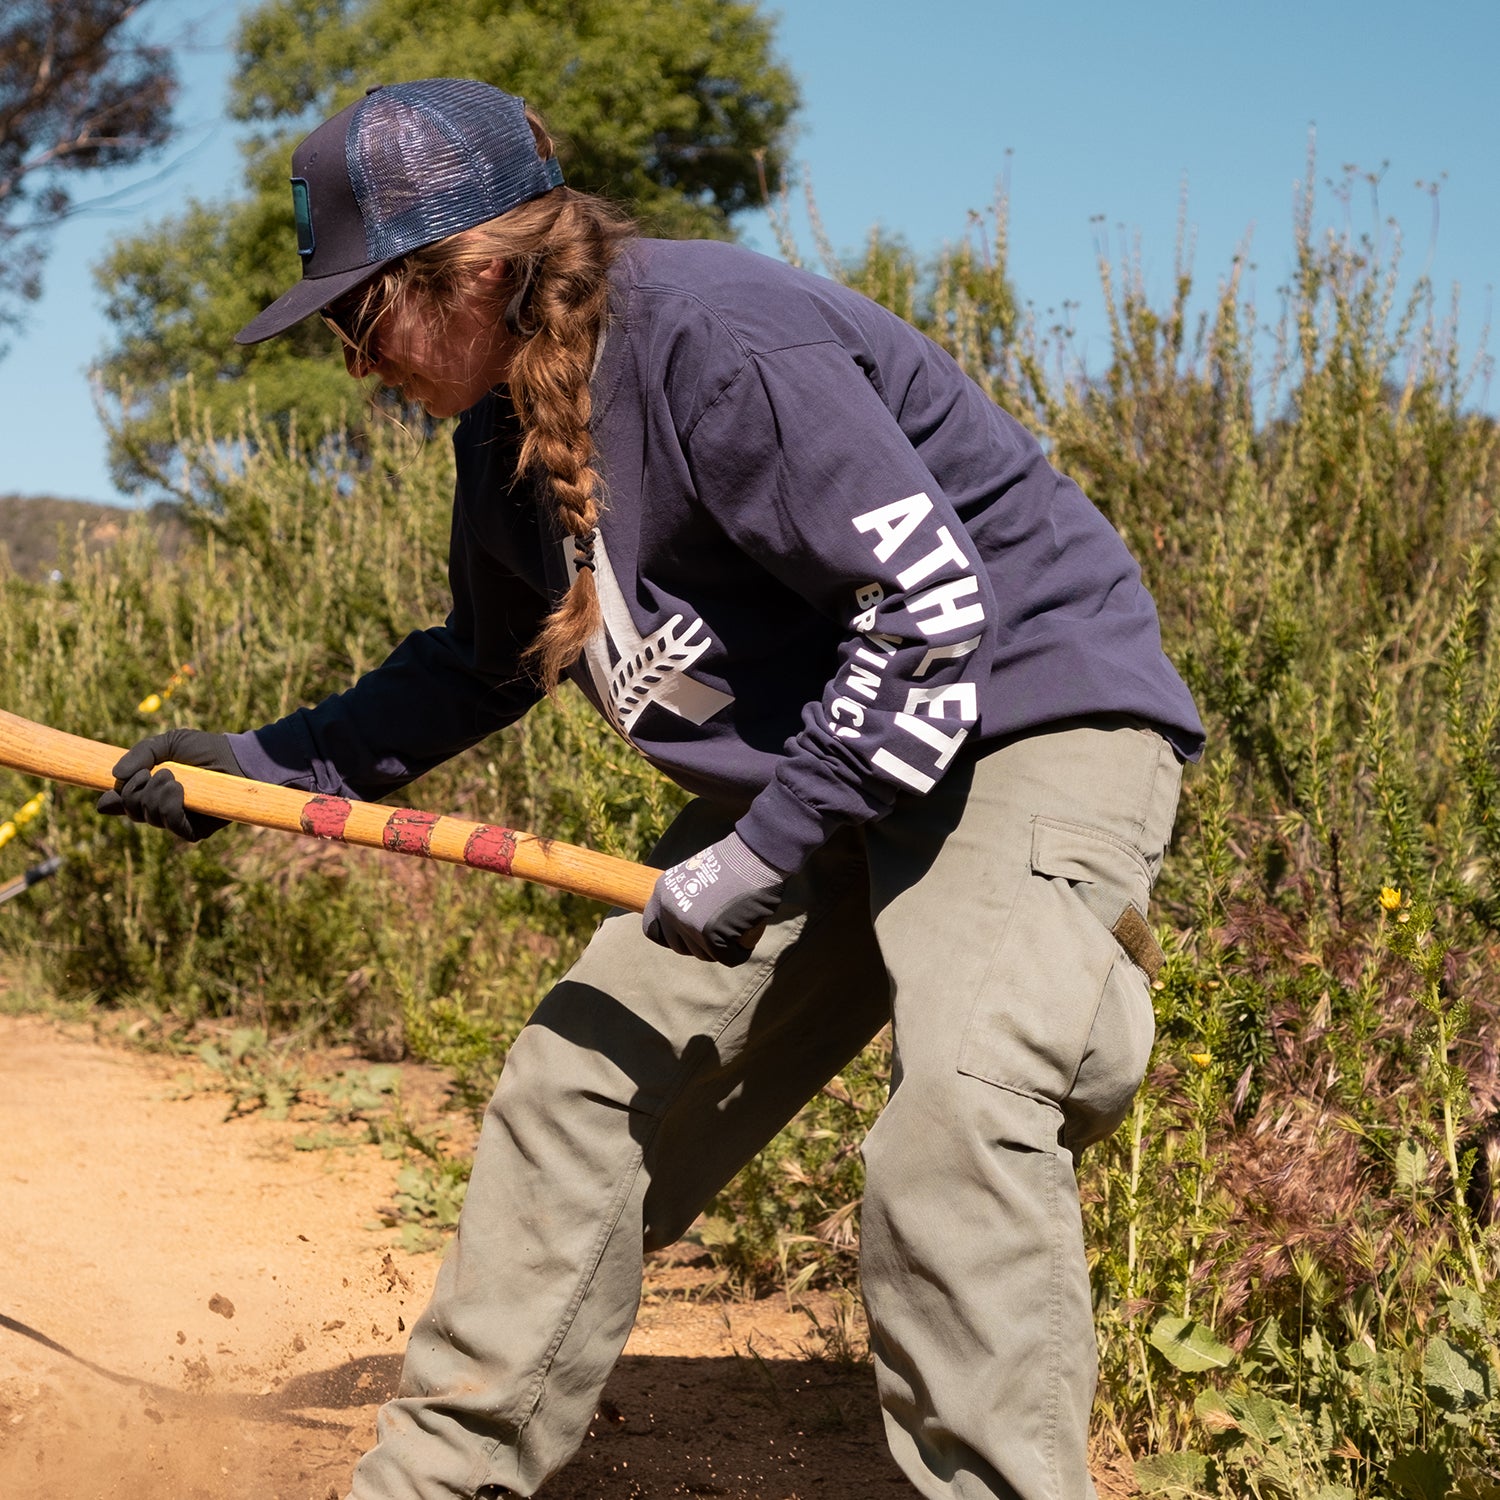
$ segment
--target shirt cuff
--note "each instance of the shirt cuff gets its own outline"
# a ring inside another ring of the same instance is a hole
[[[312,738],[299,712],[255,730],[235,733],[228,736],[232,753],[249,779],[321,794],[348,797],[355,795],[334,770],[318,757]]]
[[[755,798],[746,814],[735,824],[735,831],[750,852],[785,877],[797,872],[812,853],[823,845],[831,835],[838,820],[822,814],[793,796],[780,782],[774,780]]]

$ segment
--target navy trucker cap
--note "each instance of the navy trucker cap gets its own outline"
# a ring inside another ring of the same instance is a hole
[[[376,87],[307,135],[293,152],[291,184],[302,279],[239,331],[234,341],[247,345],[273,338],[374,276],[381,268],[409,252],[496,217],[564,183],[556,159],[541,160],[520,99],[481,81],[443,78]]]

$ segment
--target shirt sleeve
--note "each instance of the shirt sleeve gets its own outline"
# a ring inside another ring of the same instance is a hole
[[[862,366],[839,345],[818,343],[750,356],[695,425],[686,445],[697,494],[734,542],[842,629],[836,665],[821,697],[803,708],[801,730],[788,742],[773,778],[736,827],[745,843],[767,863],[789,874],[840,825],[878,818],[903,794],[924,794],[948,769],[979,717],[979,689],[993,661],[991,584],[963,522]]]
[[[472,544],[456,506],[449,564],[454,607],[443,625],[409,634],[380,666],[361,676],[350,689],[259,729],[230,737],[235,756],[248,777],[319,793],[370,801],[388,795],[450,758],[521,718],[543,695],[540,684],[518,664],[547,610],[543,597]]]

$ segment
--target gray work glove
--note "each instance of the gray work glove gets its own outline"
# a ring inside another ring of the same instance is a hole
[[[115,788],[102,794],[95,807],[102,814],[125,817],[165,829],[188,842],[198,842],[226,825],[226,820],[186,809],[182,785],[168,770],[154,771],[157,764],[168,760],[238,776],[244,774],[232,752],[226,735],[181,727],[149,736],[129,749],[114,766]]]
[[[676,952],[734,967],[746,961],[752,948],[741,939],[764,924],[779,903],[785,876],[764,863],[734,833],[730,836],[661,873],[642,918],[646,937]]]

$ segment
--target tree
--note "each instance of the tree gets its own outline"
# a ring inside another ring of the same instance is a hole
[[[25,304],[40,294],[42,252],[47,233],[74,208],[70,174],[128,164],[166,142],[177,78],[167,49],[134,39],[131,24],[145,0],[9,0],[0,19],[0,338],[21,324]]]
[[[729,237],[735,215],[779,189],[797,86],[772,52],[772,26],[752,0],[451,0],[436,12],[428,0],[266,0],[241,22],[230,113],[247,126],[245,195],[216,204],[192,203],[182,214],[118,244],[97,273],[118,339],[100,367],[122,421],[113,456],[117,481],[134,488],[173,450],[173,389],[190,377],[193,402],[224,430],[253,393],[260,419],[285,424],[295,409],[304,431],[342,421],[353,395],[340,358],[323,328],[308,324],[266,344],[243,349],[233,344],[233,333],[298,277],[286,167],[296,138],[376,83],[429,75],[484,78],[528,99],[557,135],[568,182],[625,203],[651,233]]]

